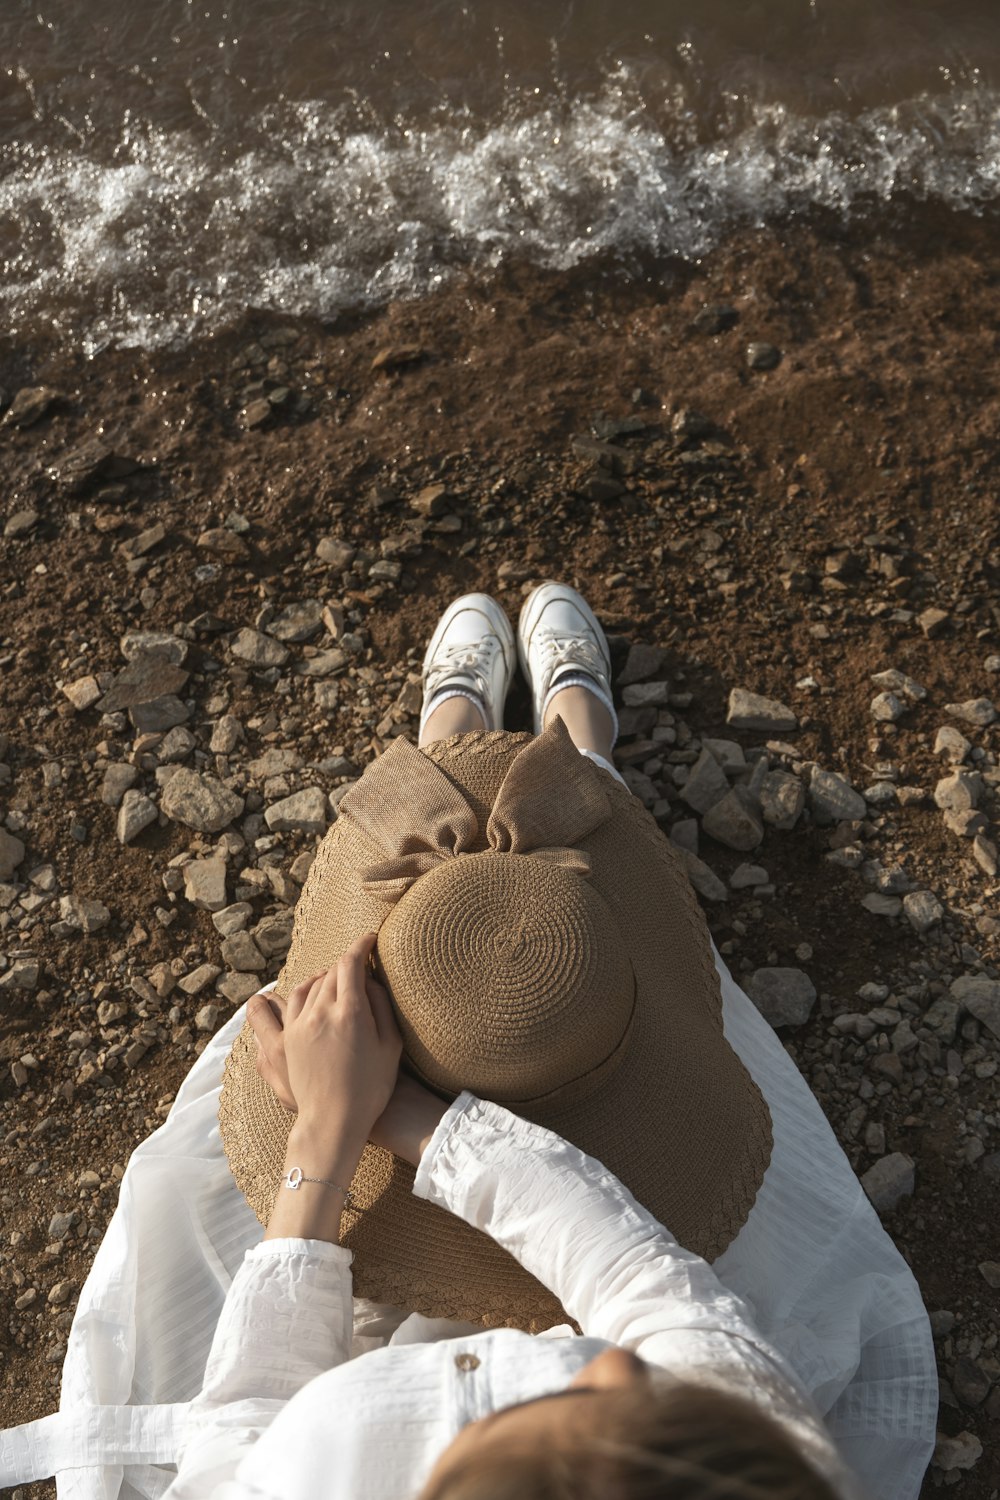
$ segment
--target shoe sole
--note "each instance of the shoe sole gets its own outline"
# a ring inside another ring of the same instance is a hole
[[[494,633],[502,642],[505,669],[503,697],[498,705],[498,717],[502,718],[503,707],[512,681],[517,659],[517,645],[513,629],[507,616],[501,605],[491,597],[479,592],[457,598],[443,613],[426,649],[421,668],[422,678],[426,672],[428,662],[433,658],[452,619],[462,609],[476,609],[492,622],[490,607],[498,613],[499,617]]]

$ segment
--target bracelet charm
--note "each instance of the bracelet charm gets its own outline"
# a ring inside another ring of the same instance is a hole
[[[314,1182],[331,1187],[343,1194],[345,1202],[345,1208],[354,1208],[354,1201],[350,1189],[329,1180],[305,1176],[301,1168],[296,1166],[279,1179],[292,1191],[298,1190],[302,1182]]]

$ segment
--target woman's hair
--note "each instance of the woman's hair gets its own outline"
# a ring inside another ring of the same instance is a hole
[[[590,1437],[577,1443],[571,1453],[554,1447],[535,1455],[489,1450],[473,1455],[422,1493],[421,1500],[838,1500],[834,1488],[804,1458],[781,1426],[748,1399],[693,1384],[679,1383],[666,1389],[607,1393],[600,1419]]]

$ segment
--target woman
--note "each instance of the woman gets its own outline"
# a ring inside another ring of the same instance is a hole
[[[144,1443],[118,1436],[88,1458],[128,1460],[135,1491],[171,1499],[334,1496],[459,1500],[463,1497],[747,1494],[915,1496],[933,1444],[934,1374],[926,1317],[912,1278],[879,1225],[802,1079],[762,1020],[719,964],[725,1031],[769,1106],[774,1148],[739,1229],[712,1266],[673,1236],[597,1159],[545,1126],[463,1090],[451,1104],[398,1070],[402,1042],[385,988],[371,972],[372,932],[352,943],[333,970],[307,973],[274,1008],[257,996],[248,1007],[261,1078],[295,1112],[262,1241],[247,1223],[224,1231],[217,1128],[209,1145],[207,1109],[218,1096],[192,1073],[174,1107],[186,1114],[185,1184],[166,1207],[168,1120],[157,1154],[132,1158],[134,1192],[155,1180],[160,1212],[155,1232],[183,1262],[188,1305],[153,1283],[160,1264],[147,1232],[146,1279],[136,1294],[171,1308],[176,1326],[136,1339],[133,1374],[117,1400],[180,1400],[215,1317],[196,1279],[194,1244],[237,1268],[217,1322],[200,1394],[168,1424],[140,1428]],[[557,1299],[581,1332],[562,1322],[536,1336],[507,1327],[483,1333],[477,1306],[447,1320],[416,1283],[411,1304],[433,1312],[352,1301],[349,1192],[359,1160],[376,1149],[412,1166],[412,1199],[490,1236]],[[536,730],[554,734],[561,720],[607,787],[615,731],[606,644],[590,611],[574,591],[544,584],[521,612],[520,653],[533,687]],[[469,595],[447,610],[427,652],[420,744],[497,729],[513,664],[513,634],[494,602]],[[167,1488],[148,1465],[175,1459],[178,1477]],[[399,866],[376,872],[375,886],[399,884]],[[378,953],[384,971],[393,947],[383,922]],[[100,1322],[98,1295],[77,1316]],[[818,1417],[818,1404],[841,1445],[840,1455]],[[235,1016],[219,1042],[228,1047],[241,1018]],[[94,1400],[116,1399],[109,1383]]]

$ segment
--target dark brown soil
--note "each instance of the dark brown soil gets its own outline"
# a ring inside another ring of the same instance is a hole
[[[948,768],[932,751],[945,703],[1000,694],[983,662],[1000,648],[1000,527],[995,490],[1000,431],[999,243],[993,223],[909,218],[899,229],[848,235],[821,223],[739,237],[701,266],[546,274],[522,266],[327,328],[252,315],[233,333],[175,352],[107,351],[94,360],[0,341],[0,386],[53,386],[60,399],[35,426],[2,428],[6,513],[38,512],[29,530],[5,540],[0,626],[6,809],[24,817],[28,854],[15,879],[51,863],[62,891],[104,900],[113,921],[93,937],[55,938],[49,910],[2,934],[13,958],[28,952],[43,965],[37,989],[0,996],[1,1385],[5,1426],[43,1416],[57,1405],[60,1349],[131,1149],[161,1120],[198,1047],[192,1029],[130,1003],[152,1039],[139,1064],[80,1084],[68,1037],[94,1030],[94,987],[127,994],[126,973],[181,958],[180,973],[217,956],[219,939],[207,914],[181,902],[169,928],[157,920],[168,860],[199,841],[177,824],[155,825],[123,849],[94,764],[118,738],[94,708],[77,714],[57,683],[120,667],[119,636],[217,615],[231,631],[252,623],[263,603],[315,596],[341,600],[367,634],[370,706],[348,691],[326,723],[231,660],[223,636],[196,625],[189,662],[200,727],[220,686],[247,729],[246,759],[291,740],[308,761],[340,750],[360,767],[383,745],[390,710],[442,607],[455,593],[485,588],[516,614],[523,589],[546,577],[567,578],[587,594],[623,656],[628,640],[667,647],[665,670],[692,734],[725,734],[727,691],[737,684],[784,701],[800,715],[799,753],[867,787],[882,760],[929,793]],[[773,901],[740,892],[708,913],[737,977],[768,961],[803,966],[815,980],[821,1002],[788,1042],[860,1173],[876,1158],[847,1122],[857,1094],[829,1019],[867,1006],[855,998],[864,982],[923,986],[927,1001],[979,963],[997,977],[1000,893],[928,798],[859,829],[870,856],[904,866],[947,907],[945,921],[927,936],[863,910],[861,877],[828,864],[829,831],[807,824],[768,836],[754,855],[778,885]],[[996,1381],[1000,1318],[978,1264],[998,1257],[997,1181],[996,1040],[967,1018],[954,1049],[976,1053],[947,1089],[942,1065],[907,1057],[902,1082],[876,1094],[869,1115],[916,1164],[916,1191],[884,1220],[916,1272],[929,1309],[955,1313],[954,1331],[939,1340],[943,1433],[974,1432],[985,1450],[973,1470],[951,1474],[968,1500],[997,1496],[1000,1383],[975,1407],[953,1394],[956,1361],[974,1359]],[[895,666],[929,690],[893,730],[873,725],[870,674]],[[314,556],[323,535],[404,563],[398,581],[334,573]],[[228,560],[199,539],[236,511],[247,519],[243,555]],[[410,502],[428,484],[444,485],[451,522],[421,521]],[[131,575],[120,544],[158,522],[167,534]],[[56,1257],[46,1253],[49,1217],[75,1205],[83,1217]],[[691,326],[704,303],[732,304],[736,326],[714,336]],[[292,392],[260,428],[246,430],[244,408],[282,386]],[[136,463],[81,470],[69,461],[95,442]],[[724,880],[745,857],[703,839],[701,853]],[[772,342],[782,359],[767,373],[747,367],[748,342]],[[598,454],[603,420],[642,419]],[[991,763],[1000,737],[961,726]],[[68,1302],[49,1306],[46,1291],[62,1279],[74,1283]],[[931,639],[919,618],[932,605],[948,617]],[[20,1087],[10,1066],[28,1052],[38,1063]],[[966,1152],[975,1111],[986,1154]],[[523,689],[507,722],[528,728]],[[19,1311],[13,1301],[34,1286],[39,1300]],[[76,1185],[92,1169],[101,1187]]]

